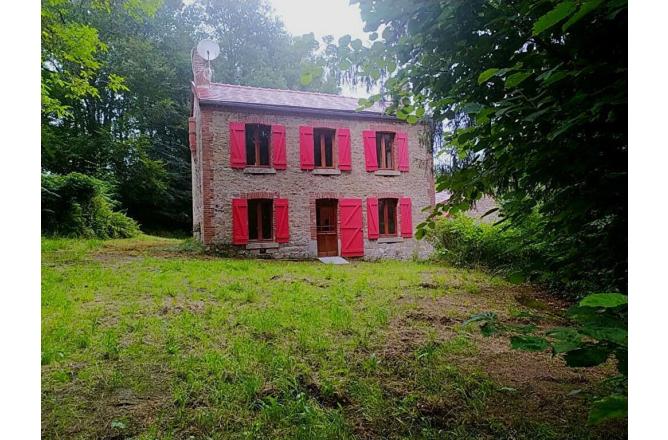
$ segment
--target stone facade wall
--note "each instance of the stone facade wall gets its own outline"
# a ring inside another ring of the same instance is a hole
[[[195,233],[207,246],[242,255],[262,255],[277,258],[315,258],[317,254],[317,242],[315,236],[315,201],[319,198],[362,198],[363,216],[363,229],[366,259],[428,257],[433,250],[426,241],[413,238],[396,238],[393,243],[367,239],[366,197],[410,197],[412,201],[412,214],[413,230],[427,216],[421,209],[433,203],[435,198],[430,147],[424,140],[426,127],[421,125],[412,126],[401,122],[353,118],[346,118],[280,113],[256,113],[209,105],[198,105],[198,151],[193,156],[193,185],[197,175],[201,176],[201,200],[194,195],[193,203],[202,205],[194,208],[195,219],[200,219],[201,236]],[[233,198],[260,198],[288,198],[289,205],[290,240],[275,247],[261,250],[232,245],[232,219],[231,206]],[[229,126],[230,121],[284,125],[286,129],[287,170],[277,170],[271,174],[252,174],[230,167]],[[352,171],[341,171],[341,175],[319,175],[300,169],[299,129],[302,125],[327,128],[350,128]],[[363,146],[362,130],[407,131],[410,166],[410,170],[398,176],[380,176],[366,171]]]
[[[202,128],[200,107],[196,96],[193,97],[193,117],[196,122],[195,148],[191,144],[191,165],[192,187],[193,215],[193,236],[202,241],[201,229],[202,231],[202,210],[203,206],[202,199],[201,159],[202,145],[202,138],[201,134]]]

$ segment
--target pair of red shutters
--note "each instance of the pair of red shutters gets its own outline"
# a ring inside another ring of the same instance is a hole
[[[247,199],[232,199],[233,244],[244,244],[248,243],[249,232],[248,227],[248,203]],[[289,234],[288,199],[277,198],[273,200],[273,206],[274,212],[273,214],[275,235],[274,240],[279,243],[287,243],[289,240]]]
[[[230,163],[232,168],[244,168],[246,164],[245,141],[245,122],[230,122]],[[287,168],[285,127],[281,125],[271,125],[272,166],[276,169],[283,170]],[[300,166],[302,170],[311,170],[315,169],[314,158],[314,152],[313,127],[307,126],[300,126]],[[338,151],[338,169],[345,171],[351,171],[351,153],[350,132],[349,128],[338,128],[336,132]],[[376,147],[376,132],[371,130],[363,131],[366,171],[371,172],[378,170]],[[395,138],[399,172],[407,172],[409,168],[407,134],[403,132],[397,132]]]
[[[339,199],[341,239],[341,254],[348,257],[363,256],[364,252],[362,210],[362,200],[353,198],[347,199]],[[233,230],[233,244],[246,244],[248,240],[248,204],[246,199],[232,199]],[[275,241],[279,243],[287,243],[289,238],[288,199],[274,199]],[[367,198],[367,230],[369,239],[379,239],[378,198]],[[412,237],[412,206],[410,198],[404,197],[399,200],[401,220],[401,236],[407,238]]]

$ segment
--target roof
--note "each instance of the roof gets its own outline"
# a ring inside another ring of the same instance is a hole
[[[484,195],[479,200],[475,202],[473,207],[469,210],[465,212],[465,215],[486,223],[494,223],[501,219],[498,210],[483,217],[484,214],[494,208],[498,208],[498,205],[494,199],[488,195]],[[450,198],[451,194],[449,191],[441,191],[436,193],[436,203],[446,202]]]
[[[382,117],[394,119],[394,117],[384,115],[384,106],[380,103],[374,103],[372,107],[359,111],[355,111],[359,106],[357,98],[331,94],[290,90],[264,88],[217,83],[211,83],[207,85],[193,85],[194,91],[201,103],[255,107],[309,110],[319,112],[348,113],[352,115]]]

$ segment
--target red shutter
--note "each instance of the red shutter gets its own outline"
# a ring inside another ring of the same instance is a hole
[[[229,122],[230,134],[229,132],[230,140],[230,166],[233,168],[243,168],[246,166],[245,143],[245,123],[241,122]]]
[[[246,244],[248,241],[248,205],[246,199],[232,199],[232,221],[233,239],[232,237],[233,244]]]
[[[314,169],[314,148],[313,131],[313,127],[307,126],[300,126],[300,161],[302,170],[310,170]]]
[[[370,197],[367,200],[367,225],[368,239],[372,240],[379,238],[379,232],[378,209],[378,199]]]
[[[287,243],[289,240],[289,227],[288,204],[288,199],[274,199],[274,211],[276,232],[275,235],[275,241],[279,243]]]
[[[397,132],[396,135],[395,140],[397,148],[398,162],[398,167],[399,171],[404,172],[409,172],[409,159],[408,144],[407,133],[403,132]]]
[[[349,171],[351,170],[351,157],[350,134],[350,130],[347,128],[341,128],[336,131],[338,146],[338,166],[340,170]]]
[[[272,156],[273,168],[283,170],[287,169],[286,154],[286,144],[285,127],[282,125],[272,125]]]
[[[410,197],[404,197],[400,199],[401,230],[401,237],[408,238],[412,237],[412,205]]]
[[[365,156],[366,170],[368,172],[370,172],[378,170],[378,166],[376,150],[376,135],[375,131],[369,130],[363,130],[363,140]]]
[[[341,255],[351,257],[364,256],[364,244],[362,228],[362,203],[361,199],[339,199],[340,218],[341,240]]]

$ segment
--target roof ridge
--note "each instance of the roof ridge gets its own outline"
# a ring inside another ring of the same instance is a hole
[[[215,85],[232,87],[261,90],[280,91],[295,93],[310,95],[317,95],[359,100],[360,98],[336,94],[320,92],[307,91],[287,89],[265,87],[251,86],[235,84],[213,82],[209,85]]]

